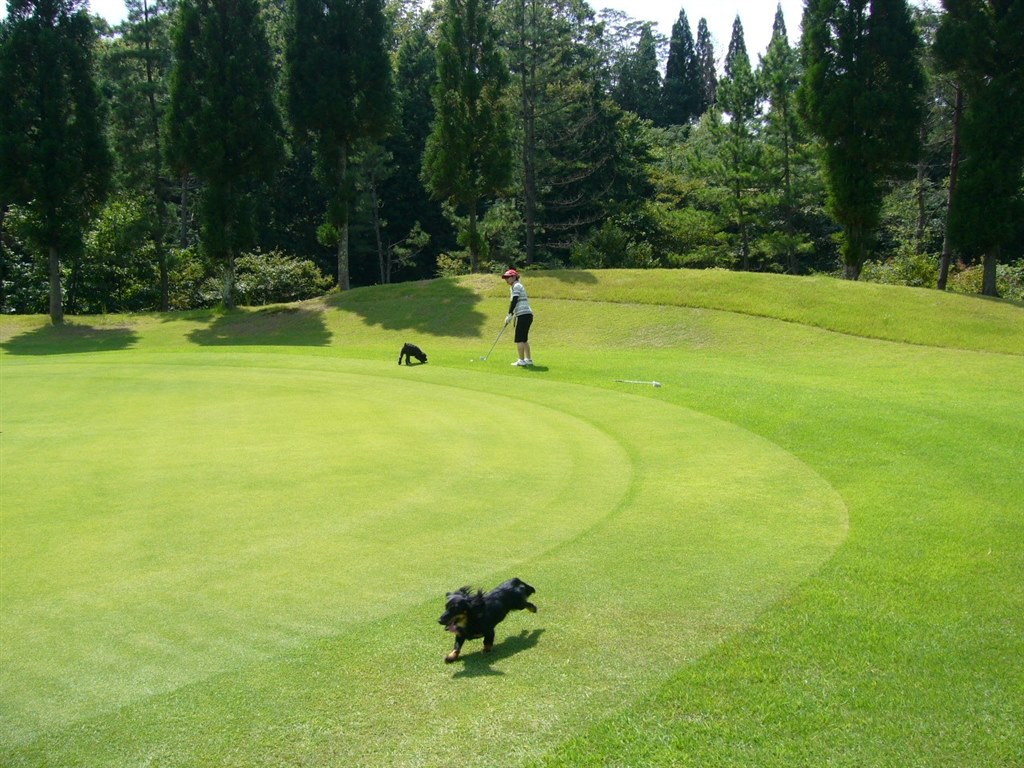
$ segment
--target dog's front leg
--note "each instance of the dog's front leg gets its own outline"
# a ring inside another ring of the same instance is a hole
[[[464,642],[464,638],[460,636],[457,636],[453,650],[445,657],[445,663],[451,663],[455,661],[459,658],[462,646]]]
[[[484,646],[483,648],[484,652],[491,652],[493,648],[493,645],[495,637],[495,633],[493,630],[488,633],[484,635],[483,640]]]

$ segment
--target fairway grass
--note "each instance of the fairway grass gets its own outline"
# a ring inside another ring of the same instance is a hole
[[[71,328],[52,329],[32,318],[0,319],[2,566],[0,573],[0,764],[7,765],[913,765],[1019,766],[1024,760],[1021,704],[1024,600],[1021,514],[1024,419],[1024,357],[1002,349],[1019,334],[1024,309],[991,301],[924,308],[932,297],[841,284],[842,316],[809,305],[793,282],[717,273],[558,273],[525,279],[537,309],[533,371],[509,367],[510,342],[482,363],[508,300],[480,277],[369,289],[291,307],[233,313],[75,319]],[[468,583],[487,588],[513,575],[536,585],[538,614],[513,614],[500,627],[492,656],[470,641],[463,661],[443,665],[450,638],[436,623],[445,591]],[[938,318],[968,328],[932,347],[918,335]],[[395,366],[401,341],[415,341],[431,355],[428,366]],[[903,322],[879,324],[869,313],[886,298]],[[659,380],[660,390],[615,380]]]

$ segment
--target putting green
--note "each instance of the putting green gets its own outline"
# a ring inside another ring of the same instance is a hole
[[[845,508],[835,492],[811,470],[775,445],[731,425],[653,398],[524,377],[281,354],[115,354],[3,361],[3,649],[0,755],[4,764],[73,763],[76,753],[127,766],[164,757],[169,764],[446,764],[452,761],[505,765],[541,754],[585,724],[611,713],[749,622],[825,560],[845,534]],[[538,615],[514,614],[500,628],[495,653],[485,657],[472,642],[462,662],[441,664],[450,640],[435,623],[445,591],[469,582],[486,587],[515,574],[537,586]],[[445,738],[449,730],[487,732],[486,740],[470,740]]]

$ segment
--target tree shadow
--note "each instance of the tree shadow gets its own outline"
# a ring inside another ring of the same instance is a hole
[[[493,664],[534,647],[545,630],[542,628],[531,631],[523,630],[516,636],[510,636],[495,646],[489,654],[481,651],[462,656],[456,663],[462,662],[462,668],[454,673],[453,678],[458,678],[505,675],[504,671],[493,669]]]
[[[138,334],[130,328],[120,327],[97,327],[78,323],[66,322],[60,325],[48,325],[19,334],[4,342],[0,346],[9,353],[17,355],[48,355],[86,353],[123,350],[134,346],[138,340]]]
[[[370,290],[355,289],[328,298],[328,305],[343,312],[351,312],[361,317],[366,323],[385,330],[418,332],[431,335],[461,338],[477,338],[488,321],[498,322],[497,318],[490,318],[475,307],[483,300],[476,291],[450,280],[425,281],[375,286]]]
[[[595,284],[598,282],[597,277],[589,271],[585,271],[565,269],[548,271],[539,271],[533,274],[538,276],[549,277],[566,283]]]
[[[247,346],[251,345],[284,346],[327,346],[331,340],[331,334],[326,325],[322,311],[291,306],[274,306],[256,310],[237,310],[218,316],[208,327],[192,331],[187,335],[190,342],[204,346]]]

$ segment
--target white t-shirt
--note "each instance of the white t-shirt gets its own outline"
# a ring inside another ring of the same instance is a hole
[[[511,299],[519,298],[513,309],[513,313],[517,316],[528,314],[532,314],[532,310],[529,304],[525,288],[520,281],[516,281],[511,288]]]

